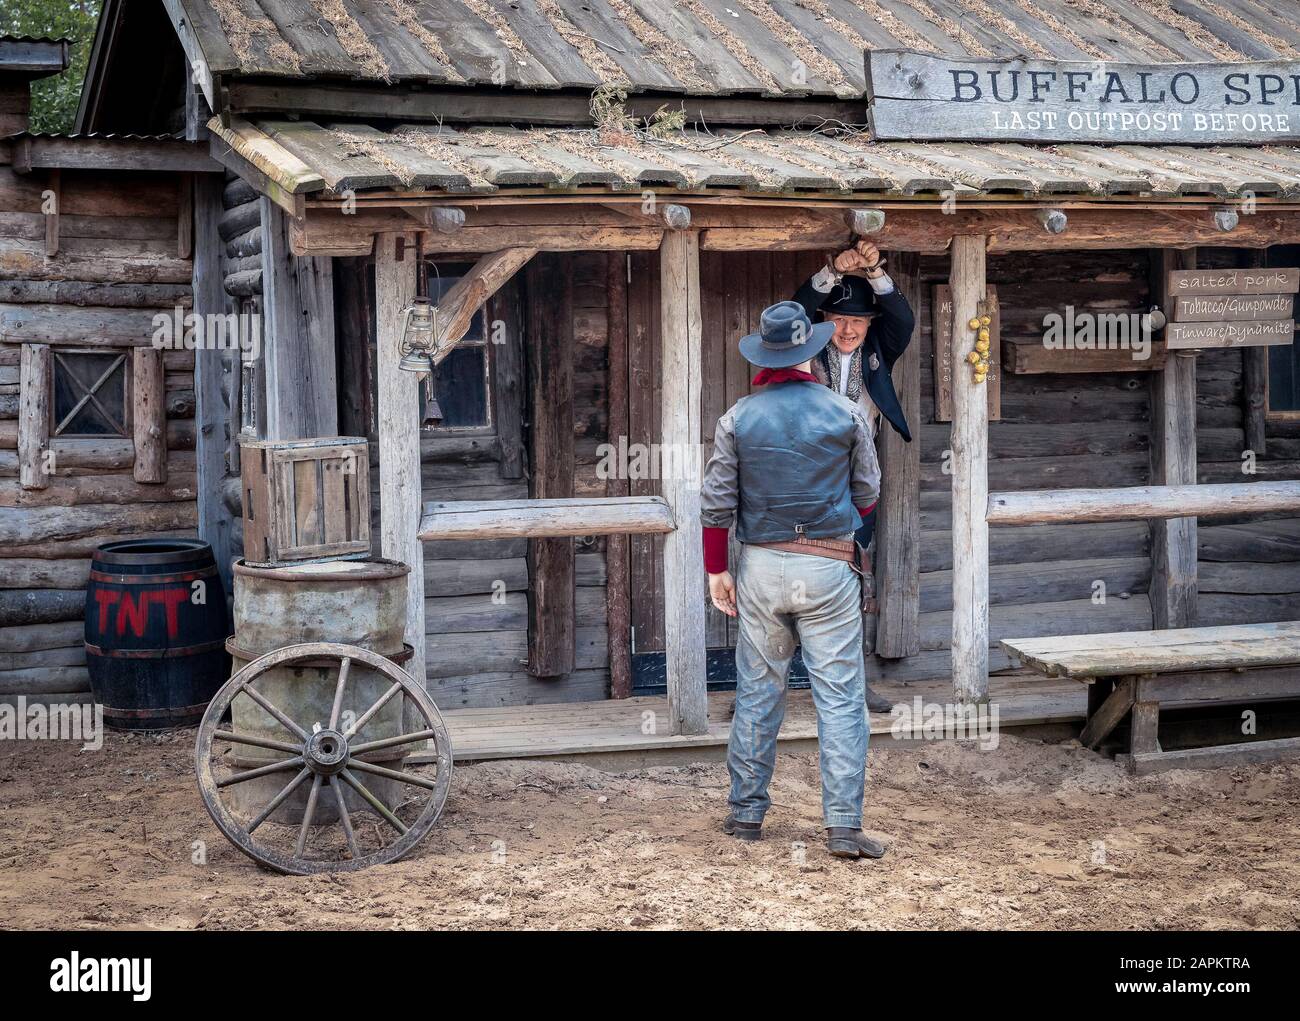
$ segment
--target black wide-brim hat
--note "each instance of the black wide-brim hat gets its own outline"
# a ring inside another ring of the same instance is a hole
[[[768,307],[762,313],[760,319],[760,332],[742,337],[739,343],[740,354],[750,363],[765,368],[788,368],[815,357],[825,348],[835,331],[834,323],[812,323],[802,305],[792,301],[783,301]]]
[[[866,279],[858,276],[844,276],[839,283],[833,287],[819,308],[823,315],[832,314],[863,316],[874,315],[877,311],[875,293]]]

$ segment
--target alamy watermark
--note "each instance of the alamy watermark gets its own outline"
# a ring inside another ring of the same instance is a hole
[[[999,706],[994,702],[973,704],[937,703],[926,702],[919,696],[915,696],[910,704],[905,702],[896,703],[891,711],[891,734],[895,739],[958,740],[978,741],[981,750],[992,751],[999,747]]]
[[[211,313],[200,315],[178,306],[167,312],[159,312],[153,316],[151,341],[154,348],[161,350],[207,350],[240,351],[245,360],[254,361],[258,358],[261,347],[262,323],[260,313]]]
[[[1147,361],[1151,356],[1153,327],[1151,313],[1125,312],[1106,313],[1102,312],[1076,311],[1074,305],[1066,305],[1063,313],[1049,313],[1043,317],[1043,346],[1049,350],[1130,350],[1134,361]]]
[[[97,703],[52,703],[36,702],[29,705],[26,696],[19,695],[15,704],[0,704],[0,740],[57,740],[82,742],[82,751],[97,751],[103,746],[103,706]]]

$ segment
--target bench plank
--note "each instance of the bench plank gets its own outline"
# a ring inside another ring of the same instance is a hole
[[[1003,640],[998,644],[1011,656],[1053,677],[1093,678],[1231,668],[1265,667],[1300,664],[1300,621],[1230,626]]]

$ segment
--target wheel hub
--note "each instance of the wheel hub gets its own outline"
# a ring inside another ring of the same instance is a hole
[[[333,775],[338,773],[346,766],[348,759],[348,743],[346,738],[341,732],[331,729],[322,729],[311,734],[304,748],[304,762],[313,772],[324,775]]]

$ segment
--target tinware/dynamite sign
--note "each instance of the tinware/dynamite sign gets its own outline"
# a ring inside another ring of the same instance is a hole
[[[1300,289],[1300,268],[1245,268],[1181,270],[1168,273],[1167,292],[1173,300],[1172,320],[1165,329],[1165,345],[1170,349],[1187,349],[1219,347],[1289,345],[1294,340],[1293,297]]]
[[[904,50],[866,51],[868,115],[874,139],[1054,142],[1121,142],[1133,144],[1263,144],[1300,141],[1300,61],[1139,64],[1128,63],[950,57]]]

